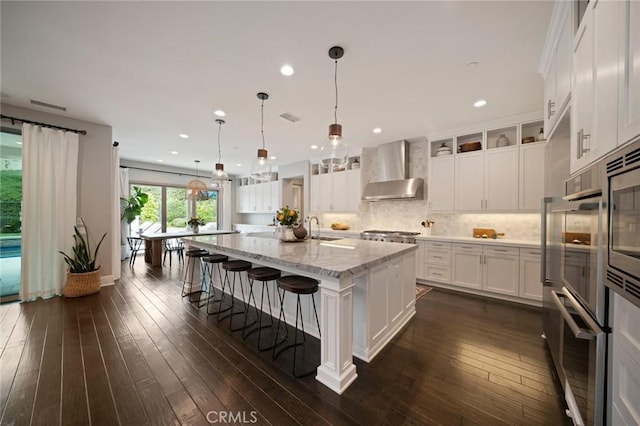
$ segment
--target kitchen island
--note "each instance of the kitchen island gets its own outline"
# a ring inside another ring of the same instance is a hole
[[[386,243],[353,239],[341,239],[333,241],[311,240],[295,243],[281,242],[272,235],[266,237],[237,234],[232,235],[198,236],[183,238],[186,244],[257,264],[276,268],[287,274],[299,274],[320,280],[320,294],[317,302],[320,319],[320,330],[315,330],[310,300],[303,307],[306,331],[321,339],[320,364],[317,369],[316,379],[340,395],[357,377],[356,368],[353,362],[353,355],[367,362],[372,360],[415,314],[415,285],[416,281],[415,254],[417,246],[412,244]],[[286,299],[284,309],[289,323],[295,322],[295,301]],[[274,314],[278,314],[277,297],[270,297]],[[277,290],[273,287],[268,291],[275,296]]]

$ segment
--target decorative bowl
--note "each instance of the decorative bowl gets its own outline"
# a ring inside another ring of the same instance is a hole
[[[481,142],[477,141],[479,142],[469,142],[461,143],[458,148],[459,148],[459,152],[467,152],[476,151],[481,149]]]

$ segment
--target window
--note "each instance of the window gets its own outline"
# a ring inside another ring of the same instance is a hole
[[[191,216],[196,216],[204,220],[206,225],[200,229],[209,230],[218,230],[218,191],[209,191],[209,200],[187,200],[185,187],[155,186],[131,183],[130,187],[139,186],[150,198],[143,208],[141,215],[131,225],[132,234],[147,232],[175,232],[187,230],[187,221]]]

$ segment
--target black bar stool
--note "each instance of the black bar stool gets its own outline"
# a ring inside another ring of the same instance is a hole
[[[282,291],[280,295],[280,306],[281,308],[274,343],[272,358],[276,359],[283,351],[292,347],[294,348],[293,365],[293,375],[297,378],[305,377],[314,373],[315,369],[305,373],[299,374],[296,373],[296,355],[297,347],[303,344],[306,341],[300,299],[300,295],[310,294],[313,304],[314,312],[319,333],[321,333],[320,326],[313,294],[317,292],[319,287],[319,281],[312,278],[295,275],[291,275],[281,277],[277,279],[278,289]],[[276,353],[276,348],[287,341],[288,332],[284,310],[284,302],[286,291],[293,293],[297,296],[296,319],[293,343],[280,348]],[[278,342],[278,334],[280,330],[281,321],[284,321],[286,333],[285,338]],[[302,334],[302,340],[298,341],[297,337],[298,333],[298,318],[300,319]]]
[[[193,291],[194,278],[194,274],[197,268],[200,275],[202,271],[201,262],[201,258],[209,254],[207,250],[199,249],[192,249],[186,252],[187,261],[185,266],[182,290],[182,297],[195,295],[196,294],[201,295],[203,292],[202,288],[205,284],[203,275],[201,278],[199,290]],[[191,296],[189,302],[199,302],[200,298],[197,300],[191,300]]]
[[[251,268],[247,273],[249,280],[250,291],[249,296],[249,310],[252,298],[258,319],[256,327],[247,330],[247,324],[248,314],[245,318],[245,326],[243,332],[243,339],[245,339],[254,332],[258,331],[258,350],[263,351],[273,349],[273,345],[263,348],[261,346],[261,330],[264,328],[271,328],[274,324],[268,286],[268,281],[275,281],[281,277],[281,271],[274,268],[266,267]],[[253,287],[254,281],[260,281],[262,284],[260,309],[258,310]],[[265,296],[265,289],[269,310],[269,320],[270,324],[263,325],[263,304]]]
[[[201,306],[207,305],[207,313],[210,314],[209,307],[212,301],[213,303],[221,301],[221,299],[215,299],[215,294],[213,282],[213,278],[214,266],[217,267],[220,285],[223,283],[220,264],[228,261],[228,256],[219,254],[210,254],[203,257],[205,281],[207,282],[207,298]],[[207,274],[209,278],[206,278]]]
[[[239,260],[233,260],[231,261],[223,262],[222,267],[225,271],[225,276],[223,281],[221,298],[219,308],[217,312],[217,322],[219,322],[228,317],[229,317],[230,321],[229,327],[230,331],[237,331],[243,329],[244,325],[241,327],[232,328],[233,316],[241,314],[247,315],[247,303],[245,299],[242,277],[242,272],[246,272],[250,270],[252,266],[250,262]],[[245,308],[241,311],[234,311],[235,299],[234,297],[235,291],[236,276],[239,280],[241,289],[242,299]],[[230,289],[231,303],[229,307],[222,309],[225,296],[225,287],[229,284]],[[233,280],[231,283],[229,276],[229,272],[233,272]],[[229,311],[229,313],[221,317],[220,314],[225,311]]]

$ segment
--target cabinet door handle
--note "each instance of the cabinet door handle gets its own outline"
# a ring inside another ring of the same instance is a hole
[[[548,115],[548,119],[555,114],[555,102],[551,102],[553,101],[550,99],[548,101],[547,109]]]
[[[431,257],[438,259],[442,259],[442,256],[435,256],[435,255]]]
[[[440,273],[432,272],[432,275],[438,276],[442,276],[442,274]]]

